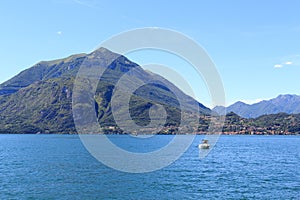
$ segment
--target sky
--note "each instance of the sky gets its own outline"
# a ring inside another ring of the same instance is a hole
[[[279,1],[241,1],[235,0],[221,1],[213,0],[164,1],[154,0],[150,1],[130,0],[126,1],[104,0],[78,0],[20,1],[0,1],[0,30],[1,57],[0,64],[1,68],[0,79],[1,83],[42,60],[50,60],[66,57],[73,54],[90,52],[102,42],[115,35],[128,30],[146,27],[160,27],[174,30],[186,35],[202,46],[213,61],[222,79],[225,91],[227,105],[237,101],[243,101],[247,103],[253,103],[263,99],[270,99],[282,94],[300,94],[299,80],[300,70],[300,1],[295,0]],[[172,66],[179,73],[184,74],[188,65],[178,59],[160,52],[145,52],[129,54],[128,58],[142,65],[153,62]],[[195,90],[197,100],[210,107],[210,97],[203,80],[190,79],[191,74],[186,73],[185,79],[191,80],[191,88]]]

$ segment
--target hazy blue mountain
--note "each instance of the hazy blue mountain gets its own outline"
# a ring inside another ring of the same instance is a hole
[[[226,112],[228,113],[233,112],[243,117],[248,118],[255,118],[263,115],[270,114],[284,113],[291,114],[295,114],[300,113],[300,96],[298,95],[293,95],[287,94],[285,95],[280,95],[277,97],[269,100],[265,100],[251,105],[241,102],[240,101],[233,104],[226,108]],[[222,107],[216,107],[212,110],[219,113]]]

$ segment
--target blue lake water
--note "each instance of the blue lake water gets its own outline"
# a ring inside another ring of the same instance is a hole
[[[201,161],[198,157],[198,150],[197,145],[204,136],[197,136],[193,144],[181,158],[169,166],[155,172],[139,174],[133,174],[117,171],[105,166],[90,155],[76,135],[0,135],[0,199],[293,199],[300,200],[300,136],[221,136],[216,146],[208,156]],[[111,140],[126,149],[143,148],[142,147],[131,142],[129,137],[114,135]],[[157,147],[161,140],[161,146],[166,145],[166,140],[170,140],[173,136],[157,136],[152,145],[149,141],[146,148]],[[137,149],[143,153],[143,149]]]

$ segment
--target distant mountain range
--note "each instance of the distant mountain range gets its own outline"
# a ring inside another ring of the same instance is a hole
[[[228,113],[233,112],[237,114],[242,117],[249,118],[255,118],[263,115],[280,113],[295,114],[300,113],[300,96],[296,95],[293,95],[288,94],[284,95],[280,95],[277,97],[269,100],[265,100],[251,105],[241,102],[240,101],[233,104],[226,108],[226,112]],[[224,111],[224,107],[217,106],[212,110],[218,113],[222,112],[223,109]]]
[[[132,96],[131,101],[130,114],[137,124],[146,126],[149,122],[149,110],[152,105],[156,104],[160,104],[164,106],[167,112],[167,118],[165,126],[174,126],[175,128],[180,124],[181,114],[179,100],[184,103],[185,112],[191,113],[200,111],[201,114],[210,114],[211,110],[207,108],[182,92],[174,85],[156,74],[144,71],[138,64],[132,62],[125,57],[112,52],[104,48],[101,48],[89,54],[80,54],[57,60],[40,62],[0,85],[0,133],[76,133],[73,119],[72,104],[73,84],[78,71],[83,62],[93,65],[94,64],[110,63],[105,72],[99,81],[95,97],[95,108],[99,123],[104,127],[114,127],[115,132],[119,131],[113,117],[111,109],[111,99],[115,84],[124,74],[132,69],[136,72],[131,74],[132,79],[137,81],[142,80],[155,80],[153,84],[148,84],[138,89]],[[171,91],[176,91],[176,95]],[[198,105],[197,109],[194,105]]]

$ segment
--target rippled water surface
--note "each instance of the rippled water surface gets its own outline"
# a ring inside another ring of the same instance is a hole
[[[300,200],[300,136],[221,136],[219,141],[208,157],[203,160],[199,160],[197,144],[204,136],[197,136],[193,144],[181,158],[171,165],[161,170],[143,174],[132,174],[116,171],[105,166],[92,157],[84,147],[78,136],[66,135],[0,135],[0,199],[293,199]],[[111,141],[123,148],[138,152],[148,152],[165,145],[173,136],[157,136],[152,140],[147,140],[144,146],[142,140],[133,140],[125,136],[112,135]]]

